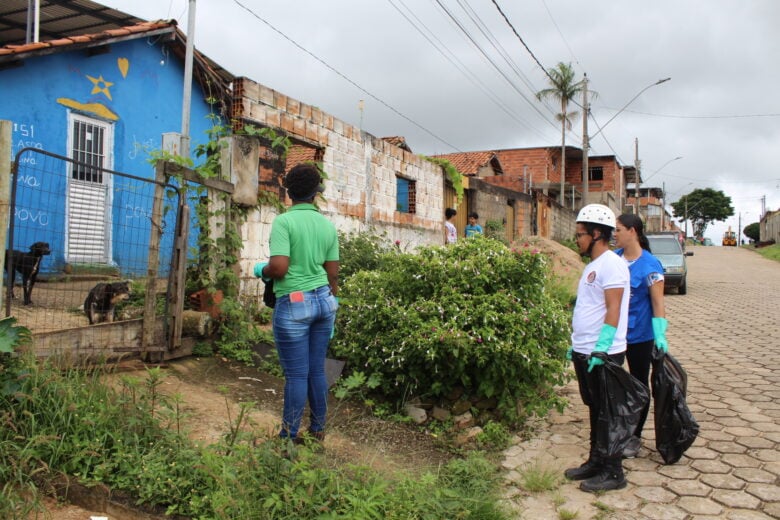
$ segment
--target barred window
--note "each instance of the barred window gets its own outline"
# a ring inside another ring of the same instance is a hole
[[[416,213],[416,181],[407,179],[401,177],[397,177],[397,196],[396,201],[397,203],[396,210],[400,212],[414,214]]]

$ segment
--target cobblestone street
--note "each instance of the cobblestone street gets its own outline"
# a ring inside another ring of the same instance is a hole
[[[651,408],[639,457],[624,461],[629,487],[595,496],[578,490],[578,482],[566,482],[554,492],[527,493],[517,485],[528,466],[560,470],[581,464],[587,456],[588,420],[586,410],[579,397],[575,380],[563,390],[571,405],[561,414],[553,413],[532,439],[517,442],[505,451],[503,463],[509,483],[508,497],[522,519],[596,518],[686,520],[726,519],[737,520],[780,518],[780,373],[777,369],[780,352],[780,265],[748,250],[722,247],[691,247],[696,255],[688,258],[688,295],[666,294],[670,351],[688,372],[688,404],[700,426],[699,438],[678,463],[665,466],[655,449]]]

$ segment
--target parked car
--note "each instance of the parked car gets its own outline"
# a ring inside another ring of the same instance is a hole
[[[695,254],[691,251],[685,252],[676,236],[665,234],[651,234],[647,236],[652,254],[657,257],[662,264],[664,269],[665,289],[677,288],[678,294],[683,295],[687,293],[687,273],[686,256],[692,256]]]

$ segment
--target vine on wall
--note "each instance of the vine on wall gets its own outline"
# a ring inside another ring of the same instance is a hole
[[[460,204],[463,199],[464,193],[463,180],[463,176],[451,162],[445,159],[441,158],[422,156],[422,158],[441,167],[443,169],[447,179],[451,182],[456,193],[456,203]]]

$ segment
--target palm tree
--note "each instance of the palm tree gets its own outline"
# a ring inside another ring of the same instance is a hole
[[[561,103],[561,113],[556,114],[556,119],[561,122],[562,127],[561,136],[561,170],[560,204],[564,207],[565,173],[565,134],[567,129],[571,129],[573,119],[579,113],[567,111],[569,103],[577,94],[581,93],[584,87],[584,80],[575,81],[575,73],[571,64],[559,62],[556,67],[548,70],[549,83],[552,87],[539,91],[536,95],[538,100],[553,98]]]

